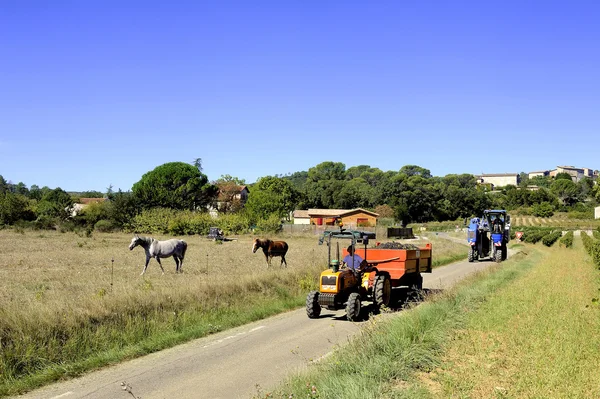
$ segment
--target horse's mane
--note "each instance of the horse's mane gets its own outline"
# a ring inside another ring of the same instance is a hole
[[[150,245],[154,240],[154,238],[150,237],[141,236],[137,236],[137,238],[145,243],[145,244]]]

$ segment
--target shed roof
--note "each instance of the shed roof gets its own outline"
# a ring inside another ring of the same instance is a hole
[[[338,217],[340,217],[354,213],[361,212],[377,217],[379,216],[378,214],[361,208],[350,209],[352,210],[342,209],[308,209],[308,216],[315,216]]]
[[[309,218],[308,210],[295,210],[293,213],[293,217],[296,218]]]

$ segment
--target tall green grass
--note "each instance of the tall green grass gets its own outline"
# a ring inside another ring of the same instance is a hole
[[[467,325],[462,329],[455,332],[451,345],[444,355],[442,365],[422,379],[421,387],[426,387],[430,398],[596,398],[600,395],[600,385],[597,375],[597,365],[600,361],[600,310],[597,305],[600,276],[582,250],[579,240],[575,252],[558,247],[549,249],[548,254],[528,273],[489,297],[478,309],[470,313]]]

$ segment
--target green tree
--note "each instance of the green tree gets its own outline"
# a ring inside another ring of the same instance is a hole
[[[65,191],[59,188],[46,192],[37,206],[37,211],[38,219],[52,219],[65,220],[71,217],[74,205],[72,197]]]
[[[89,191],[84,191],[80,193],[79,192],[79,197],[82,198],[103,198],[104,196],[105,195],[101,192],[93,190]]]
[[[548,176],[536,176],[530,179],[529,180],[529,185],[534,185],[540,187],[549,188],[552,181],[551,180]]]
[[[530,183],[529,175],[527,173],[523,172],[522,171],[519,175],[519,184],[517,184],[521,187],[527,187]]]
[[[423,178],[427,179],[432,177],[431,174],[430,170],[416,165],[406,165],[401,168],[399,172],[405,174],[410,177],[413,176],[419,176]]]
[[[532,206],[532,214],[537,217],[552,217],[554,214],[554,206],[548,202],[541,202],[543,203],[536,204]]]
[[[359,177],[345,182],[344,183],[337,197],[336,206],[343,209],[366,208],[372,208],[375,206],[374,201],[374,190],[365,179]]]
[[[112,223],[116,227],[122,228],[127,226],[130,222],[141,210],[140,204],[135,197],[132,192],[124,192],[119,189],[117,193],[112,193],[109,197],[109,202],[107,212],[107,217]]]
[[[551,192],[554,193],[563,204],[569,206],[574,204],[578,201],[580,193],[579,187],[570,179],[558,179],[553,182],[550,188]]]
[[[33,185],[30,187],[29,194],[29,198],[32,199],[37,200],[37,201],[41,200],[44,194],[45,194],[37,185]]]
[[[8,184],[7,182],[1,174],[0,177],[0,194],[2,194],[8,191]]]
[[[209,183],[206,175],[202,174],[197,167],[183,162],[171,162],[159,166],[143,175],[140,181],[133,185],[132,191],[144,209],[160,207],[184,210],[205,210],[206,206],[214,201],[217,190],[216,186]]]
[[[296,206],[298,198],[298,193],[289,181],[280,177],[267,176],[260,179],[252,188],[245,206],[246,213],[256,219],[265,219],[274,214],[281,218],[282,217],[288,218],[290,212],[294,210]]]
[[[11,225],[20,220],[31,220],[35,219],[35,215],[30,207],[29,200],[22,194],[8,192],[0,193],[0,225],[4,224]]]
[[[343,186],[343,181],[345,177],[345,166],[343,163],[327,161],[309,169],[305,189],[306,200],[308,207],[319,208],[339,208],[337,200],[340,192]]]
[[[19,183],[13,186],[11,191],[17,194],[22,194],[20,195],[28,196],[29,194],[29,190],[26,185],[22,182],[19,182]]]
[[[588,198],[589,197],[593,197],[592,190],[594,187],[594,182],[591,178],[583,177],[577,184],[579,188],[580,194],[581,199],[584,200]]]
[[[572,176],[568,173],[564,172],[560,172],[562,173],[558,173],[555,177],[555,180],[560,180],[562,179],[567,180],[571,180],[572,182]]]
[[[595,184],[592,190],[592,194],[594,197],[596,201],[600,202],[600,184]]]

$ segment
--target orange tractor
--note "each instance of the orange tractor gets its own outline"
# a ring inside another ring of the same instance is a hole
[[[306,310],[309,318],[319,318],[322,308],[337,310],[345,308],[348,320],[354,321],[359,319],[363,301],[371,301],[377,308],[389,305],[393,287],[406,286],[416,290],[421,290],[423,285],[423,278],[421,273],[430,273],[432,269],[432,253],[431,244],[427,244],[422,248],[417,247],[406,249],[368,247],[369,240],[376,238],[375,233],[356,231],[349,231],[341,229],[338,231],[326,231],[319,241],[320,245],[325,242],[328,246],[328,262],[329,268],[321,273],[319,280],[319,290],[310,292],[306,300]],[[341,267],[343,258],[348,254],[345,244],[340,252],[340,240],[349,240],[356,254],[362,257],[366,262],[366,266],[359,270]]]

